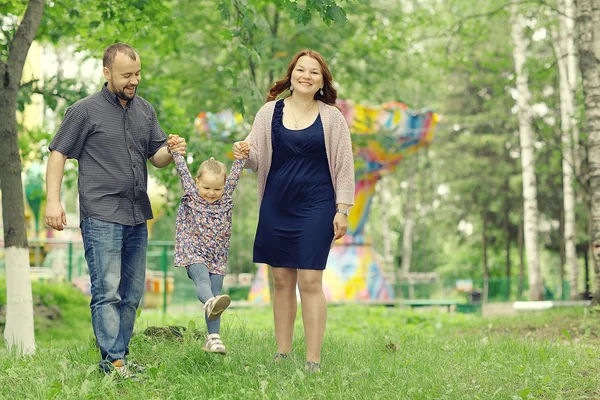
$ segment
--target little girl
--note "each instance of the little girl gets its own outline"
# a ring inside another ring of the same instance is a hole
[[[227,177],[225,164],[212,158],[203,162],[200,167],[194,183],[183,156],[174,153],[173,157],[185,192],[180,202],[176,223],[176,237],[174,261],[176,266],[185,266],[189,277],[194,281],[198,298],[204,305],[208,334],[204,347],[204,351],[226,354],[226,349],[220,338],[220,316],[231,302],[229,295],[221,295],[223,280],[227,270],[232,221],[233,201],[232,196],[245,163],[245,159],[235,159],[231,172]],[[174,134],[168,141],[169,149],[176,145],[180,137]],[[244,142],[246,158],[250,148],[249,144]]]

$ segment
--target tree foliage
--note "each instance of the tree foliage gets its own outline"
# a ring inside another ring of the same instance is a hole
[[[417,212],[413,257],[415,271],[437,271],[446,278],[483,277],[483,222],[485,218],[490,277],[518,276],[519,267],[519,233],[522,222],[522,202],[518,126],[514,106],[515,81],[507,0],[482,0],[475,10],[470,2],[458,0],[389,1],[279,0],[220,0],[122,1],[62,0],[48,5],[37,39],[41,42],[63,47],[99,59],[105,46],[116,41],[127,41],[140,51],[144,76],[138,92],[155,106],[165,132],[181,134],[188,140],[191,171],[208,155],[226,159],[232,141],[244,137],[271,84],[283,74],[292,55],[303,47],[321,51],[332,70],[339,97],[370,106],[397,100],[417,109],[428,107],[442,115],[435,141],[425,157],[405,161],[418,165]],[[556,23],[556,9],[547,3],[522,2],[519,7],[527,22],[528,57],[526,62],[533,107],[532,123],[536,136],[536,169],[540,215],[540,238],[544,253],[542,266],[547,286],[554,287],[561,268],[562,187],[558,72],[549,29]],[[46,107],[59,113],[90,90],[83,81],[55,76],[42,82],[23,82],[18,103],[21,110],[34,94],[43,94]],[[195,131],[194,120],[200,111],[219,112],[230,108],[243,115],[245,124],[225,138],[208,138]],[[25,5],[20,0],[3,1],[2,15],[15,23],[3,23],[0,38],[0,57],[7,57],[7,44]],[[21,128],[20,148],[25,159],[45,157],[44,147],[53,131],[27,132]],[[236,215],[241,230],[251,238],[256,216],[251,178],[249,182],[237,204],[252,204]],[[577,185],[577,241],[583,251],[588,238],[584,202],[585,178],[580,175]],[[171,215],[180,195],[178,176],[169,169],[151,171],[169,189],[165,203]],[[401,206],[405,176],[402,165],[387,181]],[[391,228],[399,240],[394,255],[398,261],[401,255],[402,216],[400,212],[389,214]],[[376,198],[369,230],[376,238],[380,233],[377,217],[383,204]],[[234,254],[249,253],[248,241],[231,250]],[[240,268],[248,268],[248,258],[241,257]],[[581,105],[577,113],[580,121],[583,113]],[[31,143],[39,143],[33,154]],[[381,251],[379,239],[373,243]]]

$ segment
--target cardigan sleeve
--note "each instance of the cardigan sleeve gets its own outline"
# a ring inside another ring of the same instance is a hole
[[[348,204],[350,206],[354,205],[355,183],[354,161],[351,138],[350,132],[346,121],[340,111],[334,108],[331,116],[332,122],[332,133],[338,139],[334,141],[336,147],[334,153],[335,165],[334,163],[336,196],[336,203]]]
[[[245,140],[251,145],[249,156],[244,167],[250,169],[255,172],[258,170],[259,165],[259,161],[261,158],[261,154],[266,151],[263,137],[264,137],[266,128],[265,107],[263,106],[257,113],[250,133]]]

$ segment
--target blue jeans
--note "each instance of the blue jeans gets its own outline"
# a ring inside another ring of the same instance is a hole
[[[215,274],[210,273],[205,264],[191,264],[187,269],[188,276],[193,280],[196,286],[196,291],[198,299],[203,303],[215,296],[221,294],[224,277],[223,275]],[[220,317],[215,320],[209,320],[205,312],[205,318],[207,326],[207,330],[209,334],[220,332]]]
[[[104,370],[108,370],[110,362],[125,358],[129,351],[128,347],[133,331],[137,310],[144,291],[148,233],[146,223],[133,226],[122,225],[117,223],[106,222],[91,218],[85,218],[80,224],[91,283],[92,298],[90,304],[93,328],[97,343],[100,349],[102,358],[100,365]]]

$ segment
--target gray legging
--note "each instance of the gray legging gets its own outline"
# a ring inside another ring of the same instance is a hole
[[[196,286],[196,291],[198,299],[205,304],[207,300],[222,293],[221,292],[224,278],[223,275],[214,274],[209,272],[205,264],[192,264],[187,269],[188,276],[193,280]],[[220,322],[221,318],[212,321],[208,319],[205,312],[205,317],[207,328],[209,334],[220,332]]]

